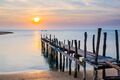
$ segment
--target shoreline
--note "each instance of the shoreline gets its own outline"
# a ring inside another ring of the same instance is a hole
[[[82,80],[83,72],[82,68],[78,74],[78,78],[74,78],[74,73],[73,71],[71,76],[70,74],[69,76],[68,71],[64,72],[56,71],[50,71],[40,70],[36,70],[28,72],[13,73],[9,74],[0,74],[0,80]],[[93,70],[88,70],[87,73],[87,80],[93,80]],[[117,73],[115,69],[107,69],[107,75],[116,75],[116,73]],[[102,76],[102,72],[100,69],[99,74],[98,76],[100,80],[103,78],[101,78]]]
[[[0,35],[11,34],[13,34],[13,32],[1,31],[0,30]]]

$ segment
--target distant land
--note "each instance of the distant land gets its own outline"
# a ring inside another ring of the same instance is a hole
[[[13,32],[12,32],[0,31],[0,35],[9,34],[13,34]]]

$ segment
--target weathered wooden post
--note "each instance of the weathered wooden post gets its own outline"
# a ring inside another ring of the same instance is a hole
[[[49,47],[50,50],[49,55],[51,62],[52,60],[52,54],[53,52],[52,47]],[[50,33],[48,41],[49,39],[50,43],[49,41],[50,45],[52,41],[51,39],[51,35]]]
[[[63,61],[62,70],[64,73],[65,65],[65,56],[63,54]],[[64,41],[63,48],[63,52],[65,52],[65,39]]]
[[[60,53],[60,72],[62,69],[62,53]],[[59,40],[59,45],[61,48],[61,42]]]
[[[54,48],[53,50],[53,54],[52,52],[54,63],[56,60],[56,52],[55,54],[56,50]],[[55,36],[55,34],[53,40],[52,44],[55,45],[56,48],[56,46]]]
[[[95,56],[96,54],[95,59],[95,64],[98,65],[98,60],[99,48],[100,44],[101,32],[102,28],[98,28],[97,41],[96,47],[96,51]],[[98,80],[98,72],[97,68],[94,68],[94,80]]]
[[[102,29],[100,28],[98,28],[98,32],[97,41],[96,48],[96,52],[95,63],[98,64],[98,60],[99,48],[100,44],[101,32]]]
[[[47,35],[47,33],[45,38],[48,39]]]
[[[45,44],[42,40],[42,52],[44,55],[45,57]],[[45,36],[44,34],[42,38],[41,36],[41,39],[46,37]]]
[[[103,56],[106,56],[106,46],[107,34],[108,33],[104,32],[104,36],[103,45]],[[103,79],[105,79],[106,74],[106,70],[104,68],[102,74]]]
[[[66,58],[66,69],[68,69],[68,64],[69,60],[67,56]],[[71,41],[67,40],[68,42],[68,47],[69,48],[69,43]],[[68,55],[69,53],[69,49],[68,50],[67,53]]]
[[[51,43],[51,33],[49,37],[50,41]]]
[[[81,41],[79,39],[78,44],[78,49],[80,49],[81,45],[80,43]]]
[[[52,62],[54,57],[53,56],[54,51],[52,47],[50,47],[50,50],[49,57],[50,55],[50,59]],[[48,43],[52,44],[52,42],[53,42],[51,38],[51,33],[49,36],[49,40],[50,42]]]
[[[92,44],[93,48],[93,52],[95,55],[95,35],[93,35]]]
[[[46,57],[48,57],[48,43],[46,43]]]
[[[73,43],[74,41],[72,39],[71,46],[72,47],[73,47]]]
[[[58,69],[58,52],[56,50],[56,69]],[[56,37],[56,46],[58,46],[58,39]]]
[[[71,75],[71,63],[72,63],[71,59],[69,59],[69,75]],[[68,48],[69,46],[68,51],[69,56],[70,54],[70,49],[71,45],[69,39],[68,42]]]
[[[75,40],[75,53],[74,57],[77,59],[79,59],[78,52],[77,44],[77,40]],[[78,70],[77,62],[75,62],[75,70],[74,77],[77,78],[77,68]]]
[[[86,57],[87,47],[87,32],[85,32],[84,35],[84,66],[83,64],[84,70],[84,75],[83,80],[86,80],[86,60],[85,62]]]
[[[42,37],[43,37],[41,33],[41,45],[42,49],[41,47],[41,51],[44,55],[43,50],[43,44]]]
[[[81,46],[80,43],[80,39],[78,42],[78,48],[79,50]],[[80,65],[78,63],[78,71],[80,71]]]
[[[119,41],[118,32],[119,31],[115,30],[115,34],[116,46],[116,55],[117,63],[119,63],[120,62],[119,59]],[[120,71],[118,69],[118,75],[120,75]]]
[[[116,44],[116,57],[118,63],[119,61],[119,41],[118,36],[118,32],[119,31],[115,30],[115,34]]]

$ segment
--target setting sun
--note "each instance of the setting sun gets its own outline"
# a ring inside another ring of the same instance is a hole
[[[38,17],[34,17],[33,20],[34,21],[32,22],[39,23],[41,19]]]

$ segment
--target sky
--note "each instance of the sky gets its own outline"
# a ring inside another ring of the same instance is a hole
[[[120,21],[120,0],[0,0],[0,29],[71,29],[85,27],[89,27],[93,26],[98,27],[96,26],[103,27],[119,27]],[[41,20],[39,24],[34,24],[32,21],[33,18],[37,16],[41,18]]]

